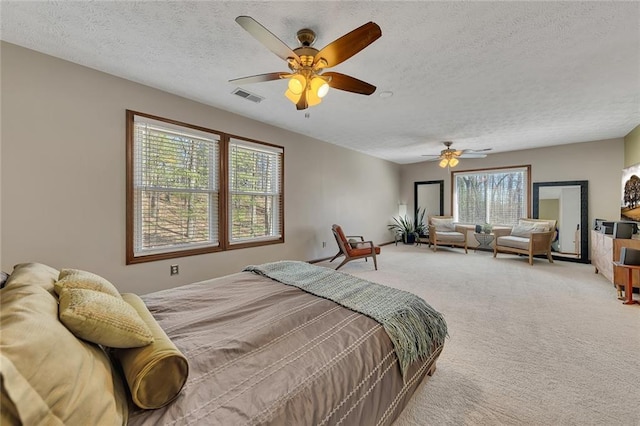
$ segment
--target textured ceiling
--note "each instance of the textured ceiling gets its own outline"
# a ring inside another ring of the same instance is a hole
[[[204,2],[28,2],[3,0],[0,4],[1,39],[270,124],[399,163],[423,162],[422,154],[436,154],[443,148],[441,141],[452,140],[456,149],[494,148],[492,153],[568,143],[623,137],[640,122],[640,2],[321,2],[317,1],[275,2],[212,1]],[[297,47],[296,32],[305,26],[317,32],[316,48],[320,48],[364,23],[374,20],[382,29],[382,37],[355,56],[332,69],[378,86],[375,94],[366,96],[331,90],[321,105],[299,112],[284,96],[285,80],[246,85],[242,88],[265,98],[259,105],[230,94],[236,87],[227,80],[250,75],[287,70],[286,64],[233,21],[239,15],[250,15],[292,48]],[[393,91],[392,97],[379,97],[382,91]]]

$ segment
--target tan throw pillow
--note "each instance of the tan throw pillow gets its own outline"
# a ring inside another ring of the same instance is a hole
[[[54,285],[56,294],[60,295],[62,288],[77,288],[97,291],[111,295],[120,298],[120,294],[116,287],[111,282],[100,276],[90,272],[74,269],[61,269],[58,280]]]
[[[73,333],[78,337],[91,342],[114,348],[127,348],[143,346],[153,342],[153,337],[148,327],[132,307],[120,297],[115,297],[108,294],[92,290],[73,288],[64,288],[60,294],[59,313],[61,322]]]
[[[547,224],[522,221],[519,224],[513,227],[511,232],[511,236],[515,236],[525,238],[529,238],[532,232],[545,232],[549,230]]]
[[[431,223],[435,226],[435,230],[437,231],[444,232],[448,232],[455,231],[455,227],[453,223],[453,218],[431,218]]]
[[[48,425],[122,425],[127,423],[128,411],[126,392],[121,377],[114,369],[108,357],[98,345],[82,341],[72,334],[58,319],[58,303],[55,297],[39,285],[16,284],[0,291],[0,375],[2,383],[0,402],[2,424]]]
[[[38,285],[53,294],[54,289],[54,285],[58,278],[59,271],[49,266],[39,263],[22,263],[14,266],[13,271],[7,280],[4,287],[8,287],[13,285],[30,284]]]
[[[134,294],[122,294],[123,299],[135,309],[151,330],[154,337],[154,343],[144,347],[128,349],[117,349],[113,351],[113,355],[120,363],[128,384],[133,401],[138,407],[145,409],[155,409],[166,405],[178,396],[188,378],[189,366],[187,360],[166,334],[149,311],[140,297]]]

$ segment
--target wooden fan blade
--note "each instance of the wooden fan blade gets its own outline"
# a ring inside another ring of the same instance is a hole
[[[491,148],[487,148],[483,149],[467,149],[461,151],[464,153],[477,153],[490,151],[493,149]]]
[[[229,80],[229,82],[233,82],[239,84],[244,84],[264,82],[268,81],[277,80],[286,77],[290,75],[290,73],[282,72],[272,72],[274,73],[269,73],[251,76],[245,77]]]
[[[327,77],[332,77],[328,83],[330,87],[340,90],[366,95],[370,95],[375,92],[376,88],[377,87],[370,84],[347,75],[334,72],[326,72],[321,75]]]
[[[460,158],[465,159],[482,158],[486,158],[487,156],[486,154],[474,153],[464,153],[457,157]]]
[[[250,34],[280,58],[286,61],[290,58],[294,58],[297,62],[301,62],[299,56],[282,41],[254,19],[248,16],[239,16],[234,20]]]
[[[323,59],[326,63],[325,67],[332,67],[337,65],[350,58],[376,40],[381,37],[382,33],[380,27],[376,24],[372,22],[368,22],[360,27],[348,33],[327,45],[316,54],[314,61],[314,67]]]
[[[308,108],[307,96],[306,94],[307,90],[303,90],[300,98],[296,105],[296,109],[299,110],[303,110]]]

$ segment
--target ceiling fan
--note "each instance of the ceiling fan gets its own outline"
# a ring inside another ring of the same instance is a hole
[[[462,150],[455,150],[451,148],[453,142],[449,141],[444,141],[443,143],[447,149],[442,150],[439,155],[422,155],[426,157],[434,157],[426,161],[435,161],[440,160],[439,166],[443,168],[448,167],[455,167],[459,162],[458,158],[484,158],[488,155],[482,153],[490,150],[493,148],[488,148],[477,150],[468,149]]]
[[[295,104],[298,110],[302,110],[320,103],[330,88],[366,95],[370,95],[377,90],[375,86],[347,75],[335,72],[322,72],[327,68],[336,66],[359,52],[379,38],[382,34],[380,27],[373,22],[369,22],[355,29],[332,42],[320,50],[312,47],[317,35],[311,29],[302,29],[296,33],[301,46],[292,50],[287,45],[254,19],[248,16],[238,16],[235,21],[254,37],[279,57],[286,61],[291,72],[274,72],[229,80],[238,84],[254,83],[282,79],[289,79],[288,89],[285,93],[286,97]]]

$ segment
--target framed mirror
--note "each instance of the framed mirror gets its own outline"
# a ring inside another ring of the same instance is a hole
[[[426,209],[425,220],[426,222],[428,216],[436,216],[444,214],[444,180],[434,180],[430,181],[418,181],[414,182],[414,217],[416,217],[417,208]]]
[[[588,181],[533,182],[533,209],[532,218],[552,219],[556,220],[558,232],[552,244],[552,255],[554,259],[584,263],[589,263],[588,242]]]

